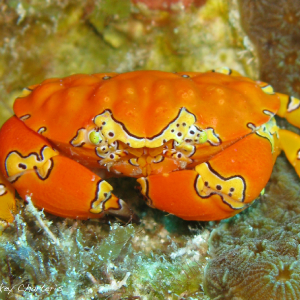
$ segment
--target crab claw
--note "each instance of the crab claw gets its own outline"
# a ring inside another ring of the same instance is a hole
[[[25,126],[24,123],[15,117],[12,117],[2,128],[0,134],[0,169],[7,179],[18,192],[23,199],[30,197],[35,206],[48,212],[58,216],[79,219],[100,218],[108,213],[128,221],[137,221],[138,219],[123,201],[112,194],[112,186],[107,182],[79,163],[65,156],[53,149],[50,143],[42,136],[32,131]],[[14,218],[8,213],[14,210],[12,203],[8,208],[8,200],[0,202],[1,213],[6,213],[4,216],[0,215],[6,222],[10,222]],[[2,183],[0,191],[0,196],[4,199],[5,190]],[[26,139],[22,139],[23,136],[29,137]],[[23,143],[18,143],[20,139]]]

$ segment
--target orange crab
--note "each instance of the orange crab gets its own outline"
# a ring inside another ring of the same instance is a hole
[[[12,222],[15,210],[14,188],[24,200],[29,195],[36,206],[58,216],[82,219],[102,217],[106,213],[129,219],[132,214],[126,203],[113,194],[111,185],[92,171],[98,168],[116,175],[135,177],[141,186],[141,191],[146,197],[149,205],[188,220],[217,220],[231,217],[246,208],[260,194],[270,177],[275,160],[282,148],[300,176],[300,137],[290,131],[278,129],[274,117],[275,113],[300,127],[300,100],[274,92],[270,85],[244,77],[228,68],[221,68],[216,70],[203,73],[190,72],[172,73],[157,71],[138,71],[121,74],[105,73],[90,75],[75,75],[60,79],[48,79],[40,84],[28,87],[22,97],[16,99],[14,106],[15,115],[4,124],[0,132],[0,216],[2,223]]]

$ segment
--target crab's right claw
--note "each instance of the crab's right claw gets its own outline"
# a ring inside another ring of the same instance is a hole
[[[77,162],[65,156],[53,149],[51,144],[41,135],[26,127],[24,123],[14,116],[2,126],[0,133],[0,168],[2,172],[23,199],[30,197],[33,204],[37,207],[58,216],[78,219],[99,218],[103,217],[107,213],[115,215],[120,218],[135,219],[133,214],[124,201],[118,198],[112,194],[112,186],[88,169]],[[9,212],[14,210],[12,204],[7,200],[9,204],[0,208],[6,216],[1,217],[7,222],[13,219]]]

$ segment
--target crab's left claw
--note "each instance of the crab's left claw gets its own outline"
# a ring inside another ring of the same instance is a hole
[[[2,172],[18,192],[23,199],[30,197],[34,205],[46,211],[58,216],[82,219],[93,218],[100,218],[106,214],[118,214],[120,218],[126,218],[130,220],[132,213],[123,200],[118,198],[112,194],[112,186],[107,182],[82,165],[73,160],[68,158],[52,148],[52,145],[42,136],[32,131],[21,121],[17,117],[13,117],[2,126],[0,133],[0,167]],[[13,218],[8,213],[9,209],[3,206],[0,209],[6,214],[4,217],[5,221],[9,221]]]

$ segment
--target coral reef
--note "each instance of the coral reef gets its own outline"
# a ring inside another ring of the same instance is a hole
[[[246,212],[228,222],[223,221],[217,228],[213,230],[209,241],[211,254],[213,258],[207,265],[205,273],[205,290],[212,299],[288,299],[300,299],[300,293],[300,244],[300,222],[299,211],[300,192],[299,177],[290,171],[290,167],[284,158],[279,157],[270,182],[262,199]]]
[[[208,263],[205,275],[205,287],[212,299],[241,299],[245,300],[268,299],[281,300],[288,299],[295,300],[300,298],[300,263],[299,259],[300,255],[299,249],[300,241],[299,237],[300,227],[300,218],[296,217],[290,221],[282,224],[282,228],[278,227],[267,234],[263,235],[259,238],[244,240],[243,244],[228,249]],[[221,226],[218,230],[222,230]]]
[[[240,4],[243,26],[250,38],[256,46],[260,62],[260,78],[265,81],[273,85],[278,91],[300,98],[300,82],[299,78],[300,72],[300,32],[299,28],[300,24],[300,5],[299,1],[280,0],[276,1],[268,0],[239,0]]]

